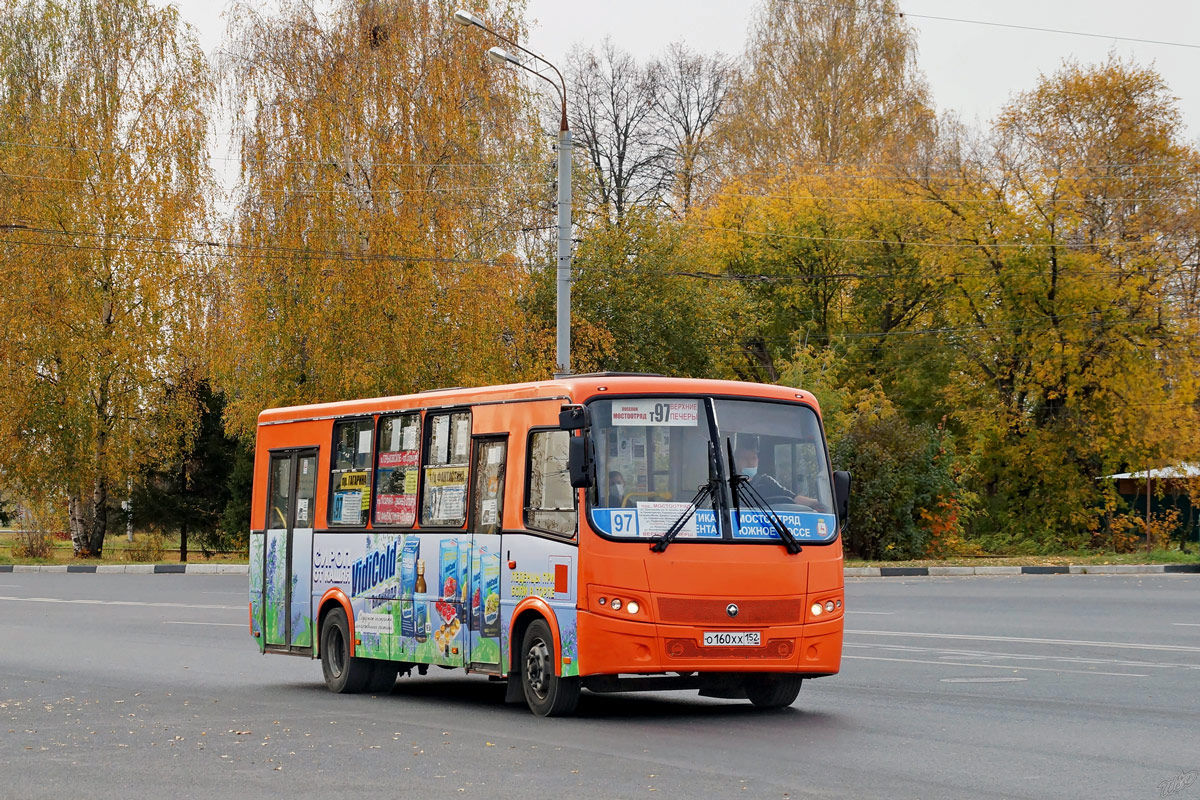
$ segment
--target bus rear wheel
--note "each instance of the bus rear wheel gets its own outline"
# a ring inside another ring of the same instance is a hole
[[[542,716],[564,716],[573,713],[577,705],[580,692],[580,682],[578,677],[561,677],[555,674],[553,639],[549,625],[543,619],[537,619],[528,626],[523,637],[520,662],[522,686],[527,703],[535,715]]]
[[[746,678],[746,693],[748,698],[753,705],[764,708],[780,708],[787,707],[793,704],[797,698],[802,684],[802,676],[795,674],[782,674],[752,675]]]
[[[375,672],[372,664],[369,660],[350,656],[350,630],[345,611],[340,608],[335,608],[326,615],[321,625],[320,651],[323,673],[328,689],[336,693],[359,693],[365,688]]]

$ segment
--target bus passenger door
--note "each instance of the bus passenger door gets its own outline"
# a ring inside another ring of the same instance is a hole
[[[500,670],[500,556],[507,449],[506,436],[475,437],[475,445],[469,525],[472,538],[469,592],[465,608],[469,631],[467,661],[483,671]]]
[[[312,646],[311,613],[311,562],[316,492],[317,454],[315,450],[272,453],[270,463],[269,514],[262,568],[264,597],[262,628],[267,646],[304,649]]]

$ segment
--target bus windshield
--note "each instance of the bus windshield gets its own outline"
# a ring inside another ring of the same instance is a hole
[[[601,400],[590,402],[597,467],[596,482],[589,496],[589,514],[594,530],[615,538],[647,539],[662,536],[680,517],[701,488],[709,484],[709,443],[716,448],[724,481],[712,499],[706,499],[678,535],[678,540],[780,540],[774,524],[782,523],[799,542],[824,543],[836,537],[829,467],[822,433],[815,411],[807,405],[753,400],[662,397]],[[736,472],[741,490],[732,494],[729,477]]]

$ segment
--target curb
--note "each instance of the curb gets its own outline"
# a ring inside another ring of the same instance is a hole
[[[1196,574],[1200,574],[1200,563],[1140,565],[1123,564],[1117,565],[992,566],[870,567],[844,567],[844,578],[1000,576],[1025,575],[1061,575]],[[67,565],[0,565],[0,573],[119,574],[248,575],[248,564],[152,564],[102,565],[71,564]]]
[[[45,573],[98,574],[153,574],[248,575],[248,564],[147,564],[107,565],[71,564],[69,565],[0,565],[0,573]]]
[[[1200,574],[1200,562],[1179,564],[1139,565],[1124,564],[1120,565],[1062,565],[1040,566],[983,566],[977,567],[955,566],[910,567],[861,567],[844,569],[844,577],[955,576],[984,576],[1092,574],[1102,575],[1149,574]]]

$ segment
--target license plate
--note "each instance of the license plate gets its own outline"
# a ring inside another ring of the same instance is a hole
[[[757,647],[761,645],[761,632],[747,632],[724,631],[720,632],[703,632],[703,646],[736,646]]]

